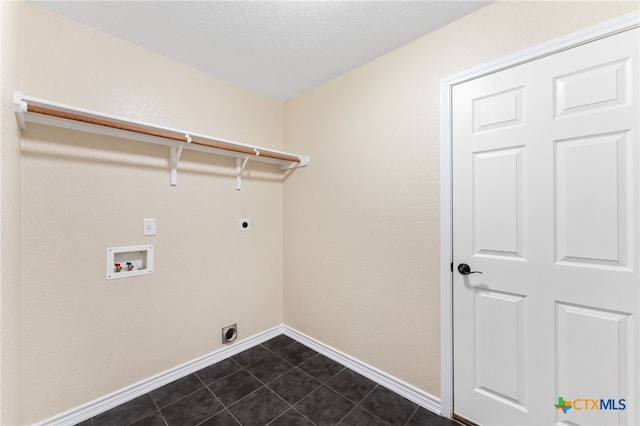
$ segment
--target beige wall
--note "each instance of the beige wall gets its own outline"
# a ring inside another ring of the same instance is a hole
[[[0,2],[0,425],[18,425],[21,417],[21,309],[20,224],[20,168],[19,131],[13,112],[13,90],[19,83],[19,26],[20,8],[18,3],[8,2]]]
[[[22,136],[22,289],[23,423],[45,419],[220,348],[220,328],[237,321],[240,340],[282,323],[282,177],[279,167],[250,162],[242,191],[236,191],[233,158],[183,151],[176,188],[169,185],[169,148],[29,124]],[[28,95],[200,133],[278,149],[282,147],[282,104],[265,98],[26,4],[22,4],[22,83],[16,88]],[[153,275],[109,281],[105,279],[106,247],[154,243],[155,266]],[[142,237],[143,218],[156,217],[158,236]],[[252,232],[238,232],[238,218],[252,217]]]
[[[439,188],[439,85],[442,78],[515,52],[637,9],[638,2],[503,2],[494,4],[285,103],[285,149],[309,153],[313,165],[285,182],[285,262],[284,321],[289,325],[436,396],[440,395]]]

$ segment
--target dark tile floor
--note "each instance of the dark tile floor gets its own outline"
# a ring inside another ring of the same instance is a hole
[[[240,425],[361,425],[454,426],[458,424],[438,416],[290,338],[283,334],[262,344],[182,378],[86,421],[79,425],[189,426]]]

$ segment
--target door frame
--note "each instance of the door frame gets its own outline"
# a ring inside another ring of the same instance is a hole
[[[525,63],[640,26],[640,10],[527,49],[505,57],[442,79],[440,85],[440,173],[441,237],[440,246],[441,260],[440,265],[441,301],[441,415],[452,419],[454,412],[453,365],[453,296],[452,292],[453,274],[452,268],[453,256],[453,233],[452,204],[453,198],[452,163],[453,159],[452,152],[452,90],[455,85]]]

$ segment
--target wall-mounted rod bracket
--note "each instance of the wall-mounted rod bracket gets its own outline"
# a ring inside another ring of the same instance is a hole
[[[241,190],[242,184],[242,174],[247,164],[250,157],[248,156],[247,156],[243,159],[236,157],[236,190]],[[258,153],[260,152],[256,150],[257,154]]]
[[[25,115],[27,111],[27,103],[22,98],[21,94],[16,92],[14,95],[14,111],[17,118],[18,125],[21,130],[26,130]]]
[[[287,165],[283,164],[281,167],[282,170],[289,170],[294,169],[299,167],[303,167],[307,166],[310,162],[310,157],[305,155],[301,155],[303,156],[299,156],[299,163],[294,163]]]
[[[177,185],[177,168],[180,157],[184,146],[182,144],[179,146],[170,146],[170,165],[171,169],[170,176],[170,183],[173,187]],[[192,142],[191,136],[185,133],[186,145]]]

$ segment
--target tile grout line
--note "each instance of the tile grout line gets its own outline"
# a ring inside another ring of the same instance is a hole
[[[324,386],[328,389],[340,394],[326,385],[326,383],[346,368],[340,364],[342,367],[338,372],[323,381],[320,380],[303,369],[300,366],[317,357],[324,356],[315,350],[314,351],[316,354],[296,365],[289,363],[293,367],[289,371],[268,382],[271,383],[279,378],[296,370],[305,375],[318,382],[320,384],[315,387],[309,392],[303,396],[293,404],[286,401],[290,406],[290,410],[286,410],[285,412],[293,410],[299,414],[314,425],[316,424],[303,413],[294,407],[296,404],[310,396],[313,393]],[[279,397],[284,400],[278,393],[267,384],[265,382],[265,386]],[[281,355],[276,354],[278,356],[286,362],[289,362],[280,356]],[[308,348],[308,346],[301,344],[302,345]],[[295,338],[293,342],[297,342]],[[282,413],[279,417],[285,414],[283,413]],[[276,420],[275,418],[272,422]]]
[[[203,423],[216,416],[222,412],[227,411],[232,417],[235,421],[236,420],[240,425],[241,423],[222,401],[207,385],[204,386],[222,406],[223,408],[208,418],[204,420],[200,423]]]
[[[295,408],[294,404],[290,403],[286,400],[277,392],[268,385],[270,384],[295,370],[298,370],[316,380],[315,378],[297,366],[291,363],[278,354],[265,347],[265,349],[275,356],[282,360],[290,366],[287,371],[279,375],[268,382],[263,381],[246,368],[264,359],[264,357],[257,360],[243,368],[251,375],[263,385],[262,387],[266,388],[282,401],[286,403],[289,407],[276,417],[270,421],[267,425],[271,424],[286,413],[293,410],[299,414],[314,425],[316,425],[315,422],[311,421],[308,417]],[[296,403],[302,400],[322,386],[322,382],[320,385],[301,398]],[[317,353],[308,359],[311,359],[321,354]],[[293,344],[293,342],[285,346],[287,347]],[[306,359],[303,363],[307,361]],[[241,400],[245,398],[244,396]]]
[[[240,364],[231,358],[227,358],[230,360],[235,363],[238,367],[230,373],[223,376],[219,378],[208,384],[197,374],[199,370],[191,374],[195,374],[202,383],[207,387],[234,374],[239,370],[244,367]],[[212,364],[215,365],[217,364]]]
[[[286,363],[290,366],[289,370],[277,376],[273,379],[270,381],[274,381],[288,373],[291,368],[295,368],[297,367],[285,359],[281,356],[274,352],[269,350],[270,349],[265,348],[266,350]],[[264,357],[259,359],[255,361],[242,368],[245,368],[245,370],[259,381],[265,385],[267,384],[265,383],[249,370],[247,368],[266,358],[266,356]]]
[[[300,367],[305,363],[315,358],[323,355],[314,350],[315,355],[303,361],[297,365],[293,365],[279,354],[265,347],[265,349],[269,351],[292,366],[293,368],[270,381],[269,384],[294,370],[297,370],[321,384],[295,402],[296,404],[305,399],[322,387],[326,388],[354,405],[337,423],[343,420],[353,411],[357,408],[359,408],[381,421],[388,423],[359,404],[363,401],[380,385],[376,384],[359,402],[355,402],[332,387],[327,383],[347,368],[342,364],[335,362],[342,367],[334,374],[324,380],[320,380]],[[309,418],[294,407],[296,406],[285,400],[274,390],[267,384],[247,370],[251,375],[282,400],[289,405],[290,408],[286,410],[267,424],[273,423],[277,419],[292,409],[300,414],[309,421],[314,424]],[[283,349],[297,342],[294,338],[292,342],[282,348]],[[249,367],[262,359],[261,358],[243,368]],[[300,344],[308,348],[308,345]],[[409,418],[410,420],[415,410]],[[332,361],[330,358],[324,357]]]
[[[247,368],[265,358],[264,356],[243,367],[239,362],[236,361],[240,366],[244,370],[262,385],[258,388],[227,406],[223,402],[223,406],[228,410],[235,420],[242,424],[233,414],[229,409],[231,407],[239,403],[259,391],[263,387],[280,399],[289,406],[285,411],[269,422],[270,423],[287,412],[294,408],[292,404],[285,400],[266,383],[254,374]],[[285,362],[290,366],[287,371],[272,379],[269,383],[274,381],[289,373],[289,372],[298,368],[276,353],[263,346],[268,351]],[[290,345],[294,342],[285,346],[285,347]]]
[[[249,393],[245,395],[228,405],[223,404],[225,408],[229,409],[230,408],[236,405],[247,398],[256,393],[262,388],[266,386],[260,382],[261,384],[262,385]]]
[[[168,422],[165,418],[160,409],[160,408],[153,397],[152,398],[151,392],[148,393],[150,400],[151,398],[152,402],[156,408],[157,411],[163,421],[165,425],[166,426],[168,426]]]
[[[416,407],[412,413],[408,418],[404,424],[404,426],[407,426],[408,424],[411,420],[416,414],[418,411],[420,407],[421,406],[416,406]]]
[[[361,403],[367,399],[378,387],[383,386],[379,384],[376,384],[357,404],[356,402],[354,409],[357,407],[366,412],[370,414],[381,421],[388,423],[377,415],[373,413],[369,410],[362,406]]]
[[[281,375],[269,382],[270,383],[271,383],[288,374],[295,370],[299,370],[302,373],[306,374],[305,372],[294,366],[291,370]],[[316,390],[322,386],[322,382],[320,384],[307,394],[302,397],[297,401],[294,403],[296,403],[303,399],[311,393],[315,392]],[[264,386],[274,393],[282,399],[283,399],[276,390],[269,386],[269,384],[265,383]],[[287,401],[285,401],[293,407],[295,405]]]
[[[205,389],[209,390],[206,384],[204,386],[183,395],[171,402],[162,406],[157,405],[151,396],[150,393],[148,394],[160,412],[161,412],[161,410],[170,406],[204,389]]]
[[[262,385],[290,407],[270,421],[267,425],[271,424],[290,411],[294,411],[302,416],[306,420],[315,425],[317,424],[311,420],[306,415],[295,408],[294,404],[290,403],[274,390],[269,384],[296,370],[297,370],[315,380],[320,384],[311,391],[294,403],[298,403],[323,386],[329,380],[346,368],[340,364],[343,367],[335,374],[323,382],[300,368],[301,365],[310,360],[321,355],[321,354],[314,350],[315,354],[309,358],[296,365],[290,362],[278,353],[261,344],[265,349],[275,356],[282,360],[290,366],[287,371],[270,380],[269,382],[265,382],[259,378],[250,371],[247,368],[265,358],[265,356],[243,367],[246,371],[262,384]],[[298,343],[307,348],[309,347],[301,344],[294,339],[289,343],[280,349],[284,349],[296,343]],[[234,405],[249,396],[250,394],[233,403]],[[253,393],[257,392],[260,388],[252,392]]]
[[[343,420],[349,416],[349,414],[353,412],[358,406],[354,404],[348,412],[336,422],[336,425],[339,425]]]
[[[294,406],[290,405],[290,408],[286,410],[268,423],[264,426],[268,426],[271,425],[280,418],[284,416],[288,412],[292,411],[297,413],[310,423],[315,426],[317,426],[317,424],[311,420],[305,415],[295,408]]]
[[[169,426],[168,422],[162,412],[162,408],[166,408],[178,402],[183,400],[192,395],[205,389],[222,405],[223,409],[219,410],[209,417],[202,422],[204,422],[222,411],[227,408],[222,402],[201,378],[194,372],[193,374],[202,385],[202,386],[193,391],[183,395],[179,398],[161,407],[156,402],[152,396],[150,391],[148,394],[151,399],[164,422],[166,426]],[[217,380],[211,383],[212,384],[229,376],[235,372],[234,372],[224,376]],[[190,375],[188,375],[169,384],[173,383],[179,380],[183,380]],[[137,421],[141,419],[137,419]]]
[[[153,411],[142,415],[142,414],[134,418],[127,422],[127,426],[137,422],[153,414]],[[151,396],[150,393],[146,393],[137,398],[139,398],[145,396],[145,395],[149,397],[157,411],[159,411],[155,402]],[[92,425],[95,423],[95,419],[100,416],[98,415],[91,419]]]

